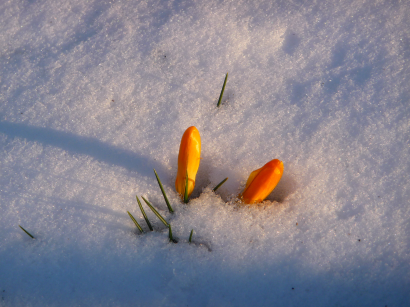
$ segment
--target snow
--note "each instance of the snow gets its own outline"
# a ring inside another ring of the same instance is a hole
[[[195,0],[99,1],[3,0],[0,7],[0,306],[390,306],[410,306],[410,83],[410,1],[249,1]],[[197,126],[202,138],[202,156],[195,189],[188,204],[183,204],[174,189],[180,138],[189,126]],[[285,162],[282,181],[264,203],[252,206],[241,205],[235,197],[242,191],[249,173],[275,158]],[[135,195],[147,197],[171,225],[178,244],[169,243],[168,230],[144,204],[155,231],[150,233],[136,202]],[[175,212],[169,213],[153,173],[156,168]],[[216,107],[226,72],[230,72],[221,108]],[[146,232],[141,235],[126,213],[130,211]],[[215,194],[211,189],[225,177],[230,178]],[[19,228],[19,224],[36,237],[34,241]],[[188,244],[190,229],[194,229],[193,242]]]

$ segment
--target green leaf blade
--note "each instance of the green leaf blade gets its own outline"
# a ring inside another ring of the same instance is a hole
[[[227,73],[224,81],[222,89],[220,95],[218,102],[217,107],[219,107],[222,101],[223,96],[224,92],[228,77],[228,73]]]
[[[138,223],[136,220],[128,210],[127,212],[131,219],[134,223],[141,233],[142,233],[144,232],[142,228]]]
[[[216,186],[215,187],[213,190],[213,192],[214,192],[228,180],[228,177],[227,177],[223,180]]]
[[[174,211],[170,204],[170,203],[166,195],[165,191],[161,182],[157,173],[155,169],[154,168],[154,172],[159,185],[164,198],[167,205],[168,209],[170,213],[174,213]]]
[[[26,230],[20,225],[18,226],[29,236],[33,239],[35,239],[35,237],[33,236]]]
[[[169,240],[173,243],[178,243],[178,242],[177,240],[173,238],[171,225],[169,223]]]
[[[154,213],[161,221],[165,226],[169,227],[169,224],[159,213],[143,196],[141,196],[142,198],[145,202],[150,208]]]
[[[151,232],[152,230],[153,232],[153,228],[146,214],[138,197],[139,196],[136,196],[137,202],[138,200],[139,207],[149,228]]]
[[[190,233],[189,239],[189,243],[193,242],[192,241],[193,231],[193,228]]]

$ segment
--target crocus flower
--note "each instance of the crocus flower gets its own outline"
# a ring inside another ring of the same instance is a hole
[[[246,183],[245,189],[240,196],[245,204],[250,204],[259,203],[265,199],[273,190],[277,185],[281,178],[284,170],[283,162],[277,159],[275,159],[263,165],[263,167],[256,170],[251,173]]]
[[[199,167],[200,161],[201,143],[199,131],[195,126],[190,126],[184,133],[181,140],[180,148],[178,158],[178,170],[175,185],[177,192],[183,197],[185,192],[186,176],[188,172],[188,196],[191,194],[194,188],[196,175]]]

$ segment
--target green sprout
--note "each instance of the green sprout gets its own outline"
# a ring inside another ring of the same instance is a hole
[[[222,184],[224,184],[228,179],[228,177],[223,180],[216,186],[215,187],[213,190],[214,193]]]
[[[141,196],[142,198],[145,202],[150,208],[154,213],[161,221],[165,226],[169,227],[169,224],[159,213],[149,202],[150,201],[146,200],[143,196]]]
[[[149,207],[153,212],[161,221],[163,224],[169,228],[169,238],[171,242],[175,243],[179,242],[173,238],[172,234],[172,230],[171,226],[161,215],[151,204],[151,203],[142,196],[141,196],[142,198]]]
[[[34,236],[33,236],[26,230],[21,226],[19,225],[20,228],[29,236],[33,239],[35,239]]]
[[[174,211],[170,204],[165,192],[165,191],[161,182],[157,173],[154,168],[154,172],[159,185],[161,190],[166,203],[170,213],[173,213]]]
[[[222,101],[222,99],[224,92],[228,77],[228,73],[226,73],[226,75],[223,85],[220,95],[218,102],[217,107],[219,107]]]
[[[153,232],[153,227],[151,225],[151,223],[150,223],[146,214],[138,197],[137,195],[136,198],[137,200],[141,211],[148,226],[151,232],[152,230]]]
[[[170,225],[169,223],[169,240],[174,243],[178,243],[178,242],[177,240],[173,238],[172,233],[171,223]]]
[[[190,233],[189,239],[189,243],[193,242],[192,241],[193,229],[192,229]]]
[[[143,233],[143,230],[136,220],[133,216],[128,210],[127,212],[131,219],[134,223],[141,233]]]

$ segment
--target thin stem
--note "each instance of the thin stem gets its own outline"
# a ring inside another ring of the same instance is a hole
[[[228,179],[228,177],[223,180],[216,186],[215,187],[213,190],[214,193],[222,184],[224,184]]]
[[[154,172],[159,185],[161,190],[166,203],[170,213],[173,213],[174,211],[170,204],[165,192],[165,191],[158,175],[155,169],[154,168]]]
[[[153,232],[153,227],[151,225],[151,223],[150,223],[146,214],[138,197],[137,195],[136,198],[137,200],[141,211],[148,226],[151,232],[152,230]]]
[[[127,212],[128,214],[134,223],[141,233],[143,233],[143,230],[136,220],[128,210]]]
[[[228,73],[227,73],[224,81],[222,89],[220,95],[217,106],[218,107],[220,106],[224,92],[228,77]]]
[[[30,233],[21,226],[19,225],[20,228],[29,236],[33,239],[35,239]]]
[[[166,221],[152,205],[142,196],[141,196],[142,198],[154,213],[164,224],[165,226],[169,227],[169,223],[167,222]]]

